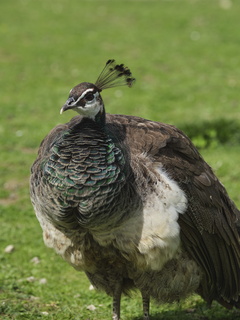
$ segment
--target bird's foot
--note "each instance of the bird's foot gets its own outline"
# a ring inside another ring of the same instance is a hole
[[[149,306],[150,304],[150,297],[143,292],[142,290],[141,292],[142,296],[143,312],[143,320],[150,320],[149,312],[150,308]]]
[[[150,320],[149,313],[144,313],[143,318],[143,320]]]
[[[113,303],[112,316],[112,320],[120,320],[120,304],[122,289],[122,283],[118,283],[115,288],[115,290],[113,298]]]

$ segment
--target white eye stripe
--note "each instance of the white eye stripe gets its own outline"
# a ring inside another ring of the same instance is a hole
[[[74,106],[75,105],[89,92],[93,92],[94,90],[94,88],[90,88],[90,89],[85,90],[77,100],[77,101],[74,102]],[[99,96],[99,93],[97,92],[95,92],[94,95],[95,98]]]
[[[92,89],[88,89],[84,91],[80,97],[79,96],[78,101],[82,99],[88,92],[93,92],[94,91],[93,87]],[[95,94],[94,95],[95,97]]]

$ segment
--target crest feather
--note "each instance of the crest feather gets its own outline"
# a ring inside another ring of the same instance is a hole
[[[98,78],[95,84],[96,87],[100,90],[102,90],[113,87],[126,85],[130,87],[132,86],[135,80],[136,79],[132,77],[132,74],[129,68],[124,66],[124,64],[117,64],[116,65],[115,60],[112,59],[108,60],[104,68]]]

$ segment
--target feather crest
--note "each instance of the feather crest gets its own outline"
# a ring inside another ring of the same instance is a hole
[[[132,86],[135,80],[136,79],[132,77],[132,74],[129,68],[124,66],[124,64],[117,64],[116,65],[115,60],[112,59],[108,60],[104,68],[100,74],[95,84],[96,87],[100,90],[102,90],[113,87],[126,85],[130,87]]]

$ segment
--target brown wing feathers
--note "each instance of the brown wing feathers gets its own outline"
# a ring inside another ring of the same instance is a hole
[[[146,121],[141,118],[120,116],[115,120],[122,125],[123,129],[122,131],[126,131],[126,139],[130,150],[147,151],[150,158],[163,167],[178,184],[183,188],[187,195],[189,203],[187,212],[179,217],[179,221],[181,228],[181,236],[183,241],[183,245],[192,257],[201,265],[208,275],[202,289],[202,293],[205,299],[210,301],[217,298],[220,295],[228,302],[233,295],[237,301],[239,299],[240,285],[240,254],[239,233],[237,232],[236,219],[240,220],[240,216],[239,212],[228,196],[224,188],[214,175],[211,168],[207,165],[189,139],[180,131],[174,127],[168,125]],[[109,115],[107,120],[114,123],[114,116]]]
[[[240,252],[239,235],[236,225],[236,220],[240,220],[240,215],[238,210],[229,198],[226,191],[220,182],[216,178],[211,169],[200,156],[196,157],[196,152],[195,147],[191,144],[185,144],[185,149],[179,148],[179,144],[169,142],[163,152],[164,156],[163,160],[164,166],[170,174],[180,185],[185,191],[188,197],[189,205],[186,213],[180,216],[179,222],[181,227],[181,235],[183,240],[183,244],[186,249],[201,265],[205,270],[208,276],[203,291],[208,293],[203,297],[207,300],[216,299],[219,295],[229,302],[234,295],[236,302],[239,298],[240,286]],[[180,158],[189,160],[182,160],[178,165]],[[213,289],[209,290],[209,285]],[[176,154],[175,158],[172,153]]]

